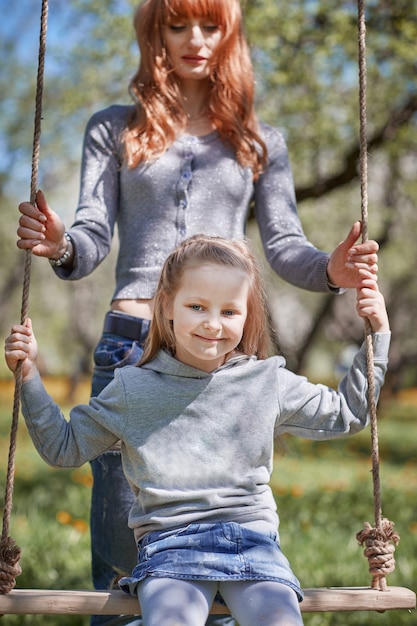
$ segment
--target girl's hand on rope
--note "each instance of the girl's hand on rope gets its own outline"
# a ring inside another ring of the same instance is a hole
[[[359,281],[357,287],[357,303],[356,308],[359,316],[368,319],[373,332],[390,332],[389,320],[386,309],[384,298],[378,287],[376,275],[362,268],[359,272]]]
[[[22,214],[19,220],[17,247],[24,250],[31,249],[34,255],[42,257],[59,259],[66,250],[67,244],[64,236],[65,228],[64,224],[59,217],[49,206],[42,191],[39,190],[36,195],[36,207],[28,202],[24,202],[19,205],[19,210]]]
[[[362,243],[356,243],[360,237],[362,229],[361,222],[359,221],[354,224],[345,240],[340,243],[332,253],[328,262],[327,271],[330,283],[342,288],[356,288],[358,283],[360,269],[365,269],[376,275],[378,270],[378,253],[379,246],[377,242],[372,239]]]
[[[36,359],[38,354],[38,347],[36,339],[33,333],[31,320],[28,318],[24,325],[16,325],[12,327],[11,334],[5,339],[5,357],[7,365],[12,372],[16,373],[18,363],[22,360],[22,381],[24,382],[33,378],[37,373]]]

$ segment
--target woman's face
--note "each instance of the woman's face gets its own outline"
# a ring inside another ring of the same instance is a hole
[[[203,80],[209,77],[211,68],[216,64],[216,54],[222,35],[220,27],[207,18],[201,17],[199,18],[176,18],[164,26],[164,39],[166,48],[173,70],[181,80]]]

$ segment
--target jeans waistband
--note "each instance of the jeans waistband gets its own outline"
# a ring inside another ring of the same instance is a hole
[[[150,324],[150,320],[139,318],[115,311],[111,311],[106,314],[103,332],[122,336],[126,338],[143,342],[145,340],[149,330]]]

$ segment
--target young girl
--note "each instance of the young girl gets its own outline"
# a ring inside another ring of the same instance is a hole
[[[268,483],[272,470],[274,438],[284,432],[319,440],[341,437],[358,431],[368,425],[366,357],[362,346],[338,391],[312,382],[287,370],[281,356],[268,357],[268,322],[259,270],[245,242],[198,235],[183,242],[164,264],[156,294],[152,325],[143,357],[139,365],[117,369],[113,380],[91,404],[74,407],[68,423],[43,386],[36,366],[37,346],[30,322],[14,327],[6,342],[6,361],[12,372],[23,359],[22,409],[32,439],[41,456],[53,466],[78,466],[100,455],[120,440],[124,471],[136,498],[128,518],[138,545],[138,562],[130,577],[120,580],[121,589],[138,596],[145,626],[203,626],[218,590],[241,626],[301,625],[302,621],[299,605],[303,595],[298,581],[280,549],[276,505]],[[390,331],[384,301],[373,274],[363,269],[357,290],[357,314],[369,319],[373,332],[375,385],[378,394],[386,370]]]
[[[196,233],[243,239],[252,203],[268,263],[283,279],[299,287],[315,291],[340,291],[336,288],[356,287],[359,267],[376,269],[378,244],[374,241],[359,243],[360,223],[356,223],[345,240],[330,255],[315,248],[306,238],[297,214],[292,174],[283,133],[259,121],[254,106],[254,80],[249,48],[244,37],[240,0],[144,0],[135,11],[134,24],[140,55],[138,68],[130,83],[133,105],[114,105],[95,113],[87,124],[83,150],[80,196],[74,224],[67,229],[57,213],[50,209],[43,194],[38,192],[37,206],[22,202],[18,246],[50,261],[58,278],[78,281],[95,270],[109,253],[115,231],[120,242],[110,311],[106,315],[102,336],[95,351],[92,396],[96,396],[111,381],[115,369],[139,360],[152,316],[153,299],[164,260],[182,240]],[[118,446],[92,461],[93,483],[91,514],[92,569],[95,588],[110,588],[119,574],[131,572],[136,556],[133,535],[127,526],[127,511],[133,502],[131,491],[123,475]],[[94,626],[110,620],[98,616],[91,618]]]

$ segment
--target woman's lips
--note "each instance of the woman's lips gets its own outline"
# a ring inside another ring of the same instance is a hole
[[[206,58],[201,56],[197,56],[187,55],[182,57],[182,60],[187,63],[191,63],[198,64],[203,62],[206,61]]]

